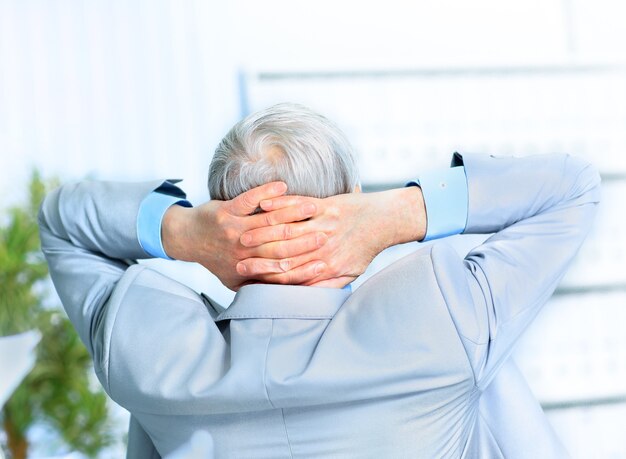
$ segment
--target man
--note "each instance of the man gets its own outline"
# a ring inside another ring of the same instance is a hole
[[[358,188],[358,177],[349,145],[339,130],[326,119],[300,106],[279,105],[246,118],[235,126],[219,146],[211,166],[209,185],[214,200],[196,208],[185,207],[184,194],[169,181],[143,184],[89,183],[66,185],[46,198],[40,216],[42,244],[57,290],[70,317],[94,359],[96,373],[108,394],[132,413],[131,443],[143,436],[162,455],[170,453],[200,429],[211,433],[216,457],[491,457],[504,456],[481,414],[492,381],[506,363],[515,342],[552,293],[589,230],[599,198],[599,177],[588,164],[563,154],[516,159],[455,154],[451,169],[422,175],[411,187],[370,194],[348,193]],[[238,293],[228,309],[147,267],[123,261],[153,256],[200,262]],[[444,243],[428,246],[384,269],[351,293],[348,285],[382,249],[398,243],[431,239],[457,233],[496,233],[462,259]]]

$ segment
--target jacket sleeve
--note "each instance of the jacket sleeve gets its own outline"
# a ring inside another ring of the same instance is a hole
[[[130,265],[137,259],[151,257],[143,249],[138,239],[136,226],[139,207],[144,197],[164,182],[162,181],[141,183],[95,182],[86,182],[67,184],[51,192],[42,203],[39,215],[39,221],[42,250],[48,262],[51,276],[62,303],[70,319],[97,365],[99,359],[96,354],[99,348],[95,342],[96,330],[108,299]]]
[[[600,180],[598,172],[589,164],[572,156],[554,154],[521,158],[465,155],[456,155],[454,162],[464,164],[468,185],[468,217],[465,233],[495,233],[482,244],[471,251],[464,260],[465,273],[475,310],[477,327],[471,339],[480,345],[474,360],[474,370],[478,387],[485,388],[512,350],[514,344],[554,291],[590,230],[600,196]]]

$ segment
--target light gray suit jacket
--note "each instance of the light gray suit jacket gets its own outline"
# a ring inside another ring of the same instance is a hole
[[[40,214],[42,246],[50,266],[52,278],[68,314],[93,357],[97,375],[108,394],[132,413],[135,428],[141,427],[162,456],[187,441],[199,428],[212,433],[216,457],[487,457],[485,427],[478,414],[483,393],[508,358],[516,341],[551,295],[590,228],[599,198],[599,175],[589,164],[565,155],[535,156],[521,159],[455,155],[454,164],[464,163],[469,188],[469,209],[466,233],[496,233],[462,259],[445,242],[423,248],[376,274],[350,295],[344,290],[294,286],[252,285],[241,288],[228,310],[183,285],[131,260],[148,257],[138,242],[135,223],[140,201],[161,182],[138,184],[87,182],[65,186],[47,196]]]

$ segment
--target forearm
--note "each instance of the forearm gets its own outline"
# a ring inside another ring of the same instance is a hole
[[[521,158],[500,158],[471,156],[463,156],[469,188],[469,209],[466,233],[495,233],[482,244],[471,250],[465,258],[466,277],[470,290],[478,327],[470,327],[462,331],[472,342],[486,344],[476,356],[480,357],[476,366],[476,376],[480,387],[485,387],[511,352],[512,347],[552,294],[570,265],[591,227],[599,200],[600,177],[594,168],[582,160],[565,155],[545,155]]]
[[[42,249],[49,265],[51,276],[65,310],[89,351],[96,359],[98,346],[93,342],[94,325],[104,310],[104,306],[115,287],[128,268],[128,263],[124,260],[149,257],[138,241],[136,226],[137,214],[142,198],[160,183],[156,182],[140,184],[127,184],[107,182],[83,182],[76,184],[67,184],[50,193],[42,204],[39,216],[40,233]]]
[[[130,259],[147,258],[151,256],[142,248],[137,235],[137,216],[142,199],[163,181],[140,183],[98,182],[86,181],[84,182],[65,185],[50,193],[42,203],[39,219],[41,228],[60,240],[67,241],[71,246],[117,259]],[[41,243],[44,252],[51,248],[46,241]]]
[[[481,155],[463,155],[468,184],[469,199],[467,223],[465,233],[494,233],[521,221],[537,215],[599,201],[600,178],[595,168],[581,159],[564,154],[551,154],[519,158],[511,157],[497,157]]]

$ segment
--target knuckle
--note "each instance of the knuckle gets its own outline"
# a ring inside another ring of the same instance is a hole
[[[250,252],[244,248],[242,247],[238,247],[233,250],[233,256],[235,260],[244,260],[250,256]]]
[[[274,218],[272,213],[265,213],[264,216],[264,221],[267,226],[273,226],[274,224]]]
[[[240,236],[239,231],[231,227],[227,228],[225,228],[224,232],[227,239],[231,241],[239,241]]]
[[[339,267],[336,262],[330,261],[326,263],[326,268],[327,272],[332,276],[330,277],[335,277],[339,275],[340,271]]]
[[[292,234],[291,226],[289,225],[284,225],[282,231],[282,238],[286,240],[291,238]]]
[[[215,220],[217,225],[220,226],[225,226],[229,216],[227,212],[222,208],[222,209],[217,210],[215,214]]]
[[[328,240],[328,236],[323,232],[319,232],[315,235],[315,239],[316,247],[320,247],[326,244]]]
[[[259,265],[259,263],[255,260],[251,261],[250,260],[247,264],[245,261],[242,263],[246,263],[247,269],[248,274],[253,274],[253,275],[257,274],[261,272]]]
[[[326,210],[327,215],[333,219],[337,220],[341,218],[341,214],[342,214],[340,207],[336,206],[329,206]]]
[[[255,239],[254,235],[255,234],[250,232],[246,234],[241,234],[240,239],[241,244],[247,247],[254,246]]]
[[[282,260],[278,263],[280,268],[283,272],[286,272],[290,270],[292,262],[288,259],[283,259],[285,260]]]
[[[313,233],[309,238],[309,249],[315,249],[321,246],[321,238],[320,234],[316,233]]]
[[[277,262],[271,261],[273,262],[267,262],[263,264],[263,273],[277,273],[281,272],[279,264]]]
[[[241,204],[247,207],[252,207],[256,205],[253,201],[252,196],[248,193],[244,193],[240,195],[240,200]]]

